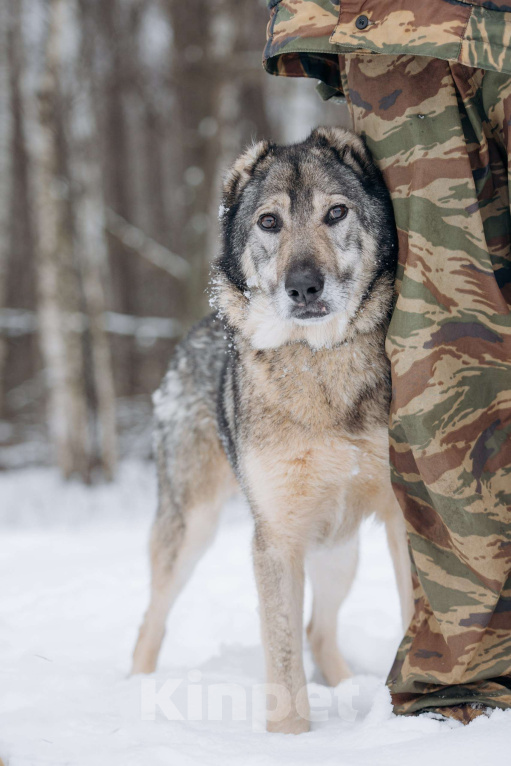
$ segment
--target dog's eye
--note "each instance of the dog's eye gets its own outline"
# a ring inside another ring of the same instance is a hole
[[[348,212],[347,206],[343,205],[336,205],[329,210],[326,217],[326,223],[335,223],[345,218]]]
[[[264,230],[274,230],[278,228],[278,220],[276,216],[271,214],[264,214],[259,217],[258,222],[259,227]]]

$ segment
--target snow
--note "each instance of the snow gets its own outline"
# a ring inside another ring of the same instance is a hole
[[[400,638],[398,601],[383,531],[371,522],[364,527],[359,574],[340,616],[340,643],[355,677],[331,691],[316,676],[308,650],[305,659],[316,716],[311,732],[297,737],[264,733],[257,687],[263,680],[263,660],[258,634],[257,602],[250,557],[251,522],[242,501],[230,503],[215,542],[201,562],[170,616],[158,672],[152,677],[128,677],[131,652],[147,598],[148,580],[146,542],[156,500],[153,466],[147,462],[124,463],[115,485],[86,488],[74,483],[63,484],[49,468],[0,473],[0,517],[2,606],[0,616],[0,756],[7,766],[70,765],[75,766],[209,766],[331,764],[346,766],[446,765],[455,760],[465,766],[508,762],[511,712],[498,711],[467,726],[425,717],[399,718],[392,715],[384,679]],[[223,716],[218,694],[227,690],[234,700],[224,700]]]

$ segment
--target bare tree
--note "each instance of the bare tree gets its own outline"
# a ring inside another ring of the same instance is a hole
[[[173,105],[173,131],[175,146],[173,183],[178,191],[174,220],[177,251],[185,255],[192,268],[192,276],[189,282],[187,307],[191,319],[204,314],[207,309],[207,301],[204,290],[207,283],[209,267],[208,254],[210,213],[220,147],[219,125],[220,91],[222,83],[221,55],[217,54],[214,47],[213,22],[221,4],[207,0],[193,0],[192,7],[177,0],[167,0],[168,13],[173,31],[172,65]],[[197,19],[200,19],[201,35],[197,34]]]
[[[101,0],[93,5],[95,22],[103,65],[101,86],[104,110],[103,121],[104,135],[105,197],[110,208],[128,222],[135,223],[135,208],[133,154],[130,150],[129,121],[129,105],[135,81],[135,62],[136,49],[133,38],[133,19],[130,13],[131,0]],[[118,312],[133,315],[138,314],[138,274],[137,263],[133,261],[123,245],[118,239],[109,239],[109,248],[111,275],[111,300],[113,308]],[[137,388],[139,358],[134,343],[121,343],[116,352],[122,394],[126,394]]]
[[[64,161],[60,77],[66,6],[66,0],[50,0],[48,23],[44,51],[44,64],[39,83],[38,102],[37,142],[34,163],[38,233],[38,275],[40,338],[48,385],[49,428],[56,452],[57,462],[65,478],[76,474],[89,481],[89,443],[83,359],[80,337],[72,326],[72,319],[80,307],[80,294],[74,258],[69,187]]]
[[[110,348],[105,327],[105,299],[104,286],[107,274],[107,248],[105,230],[105,216],[97,130],[91,91],[90,75],[92,64],[91,35],[87,33],[87,15],[79,15],[77,3],[71,0],[67,25],[74,30],[79,38],[67,61],[68,96],[69,106],[68,146],[74,220],[74,238],[75,256],[83,289],[84,311],[88,319],[86,340],[87,362],[91,367],[89,378],[90,408],[93,416],[89,419],[93,428],[91,461],[101,468],[106,478],[113,479],[117,460],[116,407]]]
[[[10,241],[10,205],[12,181],[11,163],[12,143],[12,117],[10,103],[8,41],[8,32],[11,22],[9,7],[1,3],[0,8],[0,181],[0,306],[5,305],[7,271],[9,259]],[[7,348],[5,339],[0,335],[0,413],[3,407],[4,389],[4,369]]]
[[[39,314],[41,344],[48,381],[49,423],[59,466],[65,478],[76,474],[88,482],[95,468],[100,467],[105,478],[113,478],[116,462],[115,404],[109,348],[104,326],[104,285],[106,269],[105,225],[100,172],[96,150],[97,142],[89,85],[83,64],[87,53],[80,30],[79,17],[74,0],[50,0],[47,30],[44,48],[44,63],[38,90],[38,119],[35,127],[36,149],[34,160],[38,241]]]

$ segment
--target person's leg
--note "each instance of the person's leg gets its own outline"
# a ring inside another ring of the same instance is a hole
[[[485,118],[485,84],[482,72],[423,57],[358,56],[353,53],[343,60],[343,85],[357,131],[363,134],[385,177],[393,199],[400,244],[396,303],[386,343],[392,366],[393,394],[390,422],[390,451],[393,485],[406,519],[412,558],[416,614],[401,645],[388,681],[397,713],[411,713],[428,707],[451,706],[474,701],[491,706],[511,707],[511,313],[502,264],[509,258],[510,238],[507,155],[498,145],[494,126]],[[495,108],[494,123],[503,119]]]

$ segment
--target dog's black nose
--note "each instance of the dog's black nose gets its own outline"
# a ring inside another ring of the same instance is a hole
[[[314,268],[300,266],[292,269],[288,272],[285,283],[285,289],[290,299],[297,304],[303,304],[307,305],[314,302],[321,296],[324,286],[324,278],[320,271]]]

